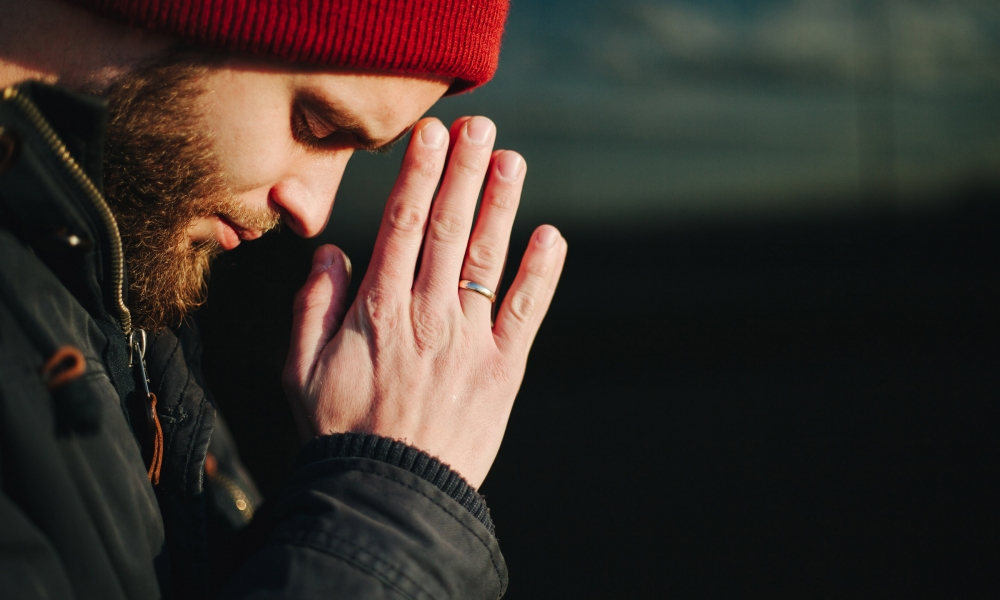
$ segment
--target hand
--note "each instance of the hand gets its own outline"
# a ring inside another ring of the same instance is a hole
[[[441,459],[478,489],[496,456],[524,371],[528,352],[553,296],[568,247],[555,227],[541,225],[532,236],[515,279],[491,326],[491,302],[478,292],[458,288],[459,279],[473,280],[495,291],[499,284],[526,169],[525,161],[514,151],[492,151],[496,128],[484,116],[456,120],[451,131],[451,154],[443,181],[441,175],[448,153],[449,133],[437,119],[424,119],[416,125],[398,180],[388,201],[370,266],[353,305],[345,306],[350,269],[346,256],[334,246],[321,246],[314,254],[312,272],[296,299],[292,342],[283,380],[304,436],[342,432],[366,432],[402,440]],[[485,176],[486,183],[479,215],[470,237],[477,200]]]

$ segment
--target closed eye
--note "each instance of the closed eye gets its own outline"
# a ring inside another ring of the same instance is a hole
[[[353,137],[349,133],[340,131],[331,127],[315,117],[310,118],[309,112],[297,105],[292,111],[291,120],[291,130],[293,139],[307,147],[315,149],[326,149],[348,145],[354,145]]]
[[[412,130],[413,123],[388,142],[380,142],[373,139],[368,132],[356,119],[340,114],[334,109],[320,100],[306,94],[297,99],[291,111],[291,132],[294,140],[311,149],[342,149],[346,147],[364,150],[370,153],[381,154],[388,154],[393,146]]]

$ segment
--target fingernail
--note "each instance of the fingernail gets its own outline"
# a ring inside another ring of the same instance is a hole
[[[466,126],[468,137],[474,142],[481,144],[485,144],[492,133],[493,127],[493,122],[484,117],[475,117],[468,121]]]
[[[524,160],[518,153],[510,151],[504,151],[498,158],[497,163],[498,171],[503,178],[510,180],[516,179],[520,174]]]
[[[430,148],[439,149],[443,147],[448,137],[448,131],[440,122],[432,121],[423,127],[420,132],[421,139],[424,145]]]
[[[555,243],[559,236],[558,231],[552,227],[543,227],[537,234],[537,241],[540,246],[545,247],[552,247]]]
[[[352,280],[353,271],[352,266],[351,260],[344,254],[345,267],[347,274],[347,285],[349,286]]]
[[[317,252],[314,258],[311,274],[315,274],[329,269],[333,262],[333,253],[326,251],[320,251],[322,252]]]

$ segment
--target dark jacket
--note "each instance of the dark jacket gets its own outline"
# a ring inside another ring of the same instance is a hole
[[[0,598],[199,598],[220,594],[228,598],[499,598],[507,585],[507,572],[484,500],[453,471],[424,453],[393,440],[360,434],[323,436],[308,443],[280,494],[263,506],[200,379],[198,334],[189,327],[151,337],[144,358],[162,432],[162,466],[156,486],[149,481],[150,423],[142,411],[147,398],[124,332],[128,327],[119,289],[125,288],[115,226],[100,196],[103,131],[107,113],[102,101],[35,84],[26,84],[5,92],[0,105],[0,555]],[[206,476],[206,455],[213,454]]]

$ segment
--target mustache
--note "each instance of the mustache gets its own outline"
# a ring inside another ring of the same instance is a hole
[[[277,228],[281,222],[281,214],[268,207],[261,209],[252,208],[237,204],[228,206],[226,210],[218,213],[237,228],[261,234],[266,233]]]
[[[237,230],[252,234],[254,238],[275,229],[281,224],[282,214],[269,205],[262,207],[250,206],[231,191],[227,190],[214,199],[201,199],[203,206],[197,211],[202,217],[216,216],[227,222]]]

